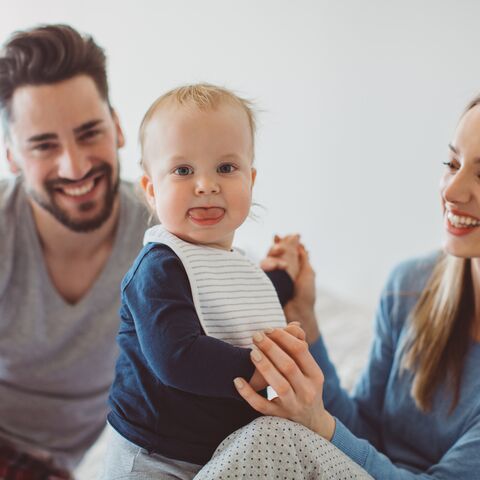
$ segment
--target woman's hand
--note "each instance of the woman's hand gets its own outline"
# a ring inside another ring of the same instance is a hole
[[[308,344],[303,340],[282,329],[277,329],[255,336],[254,341],[257,348],[252,350],[251,357],[257,369],[266,381],[276,392],[279,396],[269,401],[257,393],[245,380],[237,378],[234,382],[238,392],[254,409],[265,415],[277,416],[301,423],[326,439],[331,441],[335,428],[335,420],[324,408],[322,397],[324,378],[321,370],[308,350]],[[293,326],[299,328],[297,324]]]
[[[257,392],[265,389],[269,385],[268,383],[258,369],[255,369],[254,373],[250,379],[249,384],[253,390]],[[282,329],[299,339],[303,341],[305,340],[305,333],[299,326],[297,322],[293,322]],[[258,332],[254,334],[253,338],[259,340],[263,339],[263,333]],[[273,329],[267,331],[273,331]],[[256,350],[256,347],[253,348]]]
[[[267,257],[261,262],[260,266],[265,271],[271,271],[277,269],[285,270],[289,275],[293,281],[295,281],[299,272],[300,266],[299,256],[300,240],[299,242],[300,236],[297,234],[282,236],[274,235],[274,243],[267,253]]]
[[[314,310],[316,296],[315,273],[310,263],[308,253],[301,244],[299,251],[300,270],[294,284],[294,297],[284,306],[284,312],[288,322],[296,321],[300,323],[306,334],[306,341],[310,344],[316,341],[320,334],[317,321]]]
[[[299,322],[305,331],[308,343],[312,343],[317,340],[320,334],[314,311],[315,299],[315,274],[309,260],[308,254],[303,245],[299,240],[299,235],[288,235],[282,238],[275,234],[274,244],[270,249],[266,257],[261,263],[261,267],[266,271],[270,271],[276,269],[283,269],[288,271],[288,265],[295,265],[296,273],[295,277],[290,274],[294,281],[294,297],[287,304],[284,309],[288,323],[295,321]]]

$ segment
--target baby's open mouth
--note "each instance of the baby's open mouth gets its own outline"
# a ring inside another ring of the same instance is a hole
[[[225,214],[225,209],[218,207],[200,207],[196,208],[188,209],[188,217],[195,223],[201,226],[205,226],[214,225],[221,221]]]
[[[224,215],[225,211],[223,208],[217,207],[201,207],[189,209],[188,213],[191,218],[199,220],[213,220],[221,218]]]

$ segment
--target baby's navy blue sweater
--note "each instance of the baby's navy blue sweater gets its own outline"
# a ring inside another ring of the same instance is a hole
[[[111,409],[107,420],[113,428],[131,442],[151,452],[155,452],[171,458],[197,464],[205,464],[224,438],[260,415],[239,396],[233,385],[233,378],[240,377],[250,379],[254,371],[249,349],[236,347],[204,334],[195,309],[188,277],[180,260],[170,248],[164,245],[150,243],[145,246],[122,281],[121,290],[120,328],[117,339],[120,351],[109,399]],[[275,271],[268,273],[283,306],[293,295],[293,284],[287,272]]]

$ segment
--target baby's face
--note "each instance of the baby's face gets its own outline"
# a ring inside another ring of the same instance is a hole
[[[155,209],[160,221],[168,231],[189,242],[217,248],[231,249],[235,230],[244,222],[250,210],[253,185],[256,171],[252,166],[253,151],[251,131],[246,113],[238,106],[226,103],[213,110],[201,111],[192,107],[165,106],[155,114],[147,128],[143,152],[149,174],[143,177],[142,184],[151,205]]]

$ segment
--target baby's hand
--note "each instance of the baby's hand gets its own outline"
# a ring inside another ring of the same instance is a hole
[[[288,235],[282,238],[275,234],[274,243],[267,254],[267,256],[261,263],[261,268],[266,271],[270,271],[276,269],[283,269],[289,274],[294,282],[300,270],[300,260],[299,256],[300,242],[300,237],[297,233],[296,234]]]

